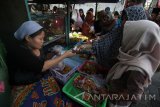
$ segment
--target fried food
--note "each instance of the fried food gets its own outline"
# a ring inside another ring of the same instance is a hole
[[[67,64],[64,69],[60,71],[57,72],[60,72],[62,74],[66,74],[73,69],[69,66]]]
[[[95,94],[104,94],[106,91],[107,90],[103,87],[102,87],[95,83],[95,81],[91,78],[84,76],[81,75],[79,76],[78,77],[74,79],[74,81],[73,85],[78,88],[84,91]]]
[[[88,102],[91,102],[91,104],[95,104],[103,100],[102,97],[98,98],[94,98],[94,99],[92,98],[96,95],[98,96],[102,94],[106,94],[107,93],[107,89],[103,87],[98,86],[94,81],[95,80],[91,80],[93,79],[82,75],[79,75],[78,77],[74,79],[73,85],[77,88],[78,88],[83,91],[84,91],[84,93],[82,97],[84,98],[82,99]]]
[[[105,77],[106,73],[107,75],[108,69],[105,69],[107,68],[100,66],[102,65],[98,65],[98,64],[94,62],[86,61],[81,67],[80,66],[78,70],[83,74],[87,74],[91,75],[98,74],[103,74]]]
[[[82,72],[84,72],[88,74],[96,74],[97,70],[97,69],[96,65],[88,63],[86,63],[82,68],[82,70],[81,68]]]

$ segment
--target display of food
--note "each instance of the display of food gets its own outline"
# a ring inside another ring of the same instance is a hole
[[[88,75],[97,74],[106,74],[108,70],[105,68],[101,66],[94,62],[86,61],[83,65],[78,68],[78,72],[79,70],[81,73],[90,74]]]
[[[85,54],[80,54],[79,56],[80,58],[89,59],[89,55]]]
[[[98,84],[91,78],[81,75],[80,75],[78,76],[74,79],[73,85],[75,86],[75,87],[80,89],[80,90],[84,91],[83,98],[83,100],[88,101],[94,103],[96,103],[102,101],[102,98],[90,98],[91,95],[93,97],[94,95],[98,95],[97,96],[102,94],[106,94],[107,92],[107,88],[106,90],[105,86],[102,86]]]
[[[82,69],[82,72],[84,72],[88,74],[96,74],[97,70],[97,68],[95,64],[90,65],[92,64],[88,63],[87,63],[82,67],[81,71]]]
[[[73,32],[74,33],[70,33],[69,35],[71,42],[78,42],[82,40],[85,41],[89,40],[87,39],[89,38],[79,33]]]
[[[82,89],[84,91],[94,94],[102,94],[106,93],[106,88],[105,90],[104,86],[100,86],[99,84],[95,84],[97,83],[91,78],[81,75],[79,76],[78,77],[74,79],[74,81],[73,85],[78,88]]]
[[[60,71],[57,72],[60,72],[62,74],[66,74],[73,69],[69,66],[67,65],[65,65],[64,69]]]
[[[96,86],[93,80],[90,79],[85,77],[86,76],[78,76],[74,81],[74,86],[83,90],[83,91],[90,92],[96,91],[94,92],[95,94],[97,90],[96,90]]]
[[[69,66],[67,64],[61,72],[62,74],[66,74],[73,69]]]

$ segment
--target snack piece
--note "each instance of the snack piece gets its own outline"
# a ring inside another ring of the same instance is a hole
[[[72,68],[70,66],[66,65],[65,66],[63,70],[58,70],[58,72],[60,72],[62,74],[67,74],[68,72],[72,70]]]
[[[66,65],[62,72],[62,74],[65,74],[72,70],[72,68],[70,66]]]

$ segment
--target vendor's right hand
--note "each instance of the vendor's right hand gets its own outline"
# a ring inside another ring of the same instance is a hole
[[[74,53],[70,50],[69,50],[67,51],[62,55],[66,58],[71,57],[72,57],[76,55],[75,53]]]

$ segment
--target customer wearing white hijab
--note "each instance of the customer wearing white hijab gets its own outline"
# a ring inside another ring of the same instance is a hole
[[[116,94],[117,91],[120,94],[130,95],[132,98],[132,95],[136,96],[136,99],[131,99],[127,101],[111,101],[111,106],[114,107],[124,107],[128,106],[133,102],[137,102],[135,101],[140,100],[143,93],[145,87],[146,87],[151,83],[151,79],[154,74],[160,63],[160,29],[158,25],[153,22],[146,20],[143,20],[139,21],[127,21],[124,26],[123,36],[122,45],[118,52],[120,52],[118,56],[119,62],[112,67],[107,76],[107,83],[110,85],[111,89],[109,89],[109,92]]]

